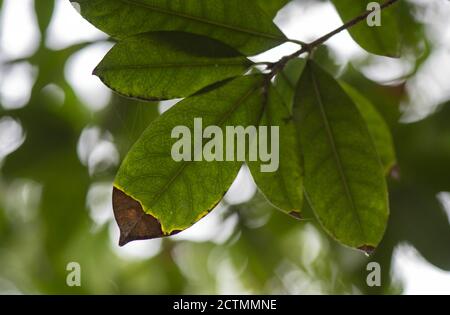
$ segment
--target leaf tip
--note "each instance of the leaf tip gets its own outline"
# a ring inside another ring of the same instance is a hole
[[[362,251],[367,255],[365,256],[370,256],[374,253],[376,248],[372,246],[368,245],[364,245],[358,248],[358,249]]]
[[[154,217],[146,213],[139,202],[128,195],[118,188],[114,186],[113,191],[113,206],[115,218],[120,230],[119,246],[123,246],[132,241],[139,240],[144,240],[162,237],[166,236],[162,230],[160,222]]]
[[[96,66],[92,72],[92,75],[100,77],[99,76],[99,72],[100,70],[98,66],[97,67]]]
[[[133,240],[129,239],[128,239],[126,234],[122,233],[122,231],[121,231],[119,239],[119,241],[118,245],[121,247],[125,246],[127,244]]]

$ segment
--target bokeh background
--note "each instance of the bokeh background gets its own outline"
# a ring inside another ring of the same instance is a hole
[[[272,208],[257,190],[245,167],[222,203],[206,218],[178,236],[162,240],[135,242],[122,248],[118,247],[118,229],[113,219],[111,204],[111,188],[115,173],[126,152],[153,119],[175,103],[143,103],[113,95],[91,72],[112,45],[106,36],[81,18],[67,0],[0,0],[0,293],[13,294],[176,294],[180,293],[195,294],[401,294],[450,294],[450,19],[450,2],[446,0],[402,0],[402,27],[406,48],[402,59],[392,59],[366,54],[345,32],[333,38],[314,55],[327,69],[365,94],[386,118],[394,134],[399,162],[390,179],[391,217],[384,241],[373,257],[343,247],[326,236],[308,211],[304,222],[298,222]],[[294,0],[277,15],[276,22],[289,37],[305,41],[314,39],[339,26],[342,22],[329,1]],[[370,289],[366,284],[366,264],[371,261],[380,263],[382,270],[382,287]],[[82,287],[67,287],[66,281],[68,262],[78,262],[81,266]],[[274,61],[298,48],[293,44],[287,44],[258,57],[254,60]]]

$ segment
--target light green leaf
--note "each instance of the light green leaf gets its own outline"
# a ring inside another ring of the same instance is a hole
[[[105,84],[122,95],[149,100],[161,100],[187,97],[207,86],[219,81],[243,74],[253,63],[235,50],[217,41],[201,36],[179,32],[155,32],[133,36],[118,43],[106,56],[94,72]]]
[[[303,203],[303,185],[300,150],[295,127],[289,108],[283,101],[282,97],[272,85],[267,93],[268,100],[264,114],[261,120],[260,126],[268,126],[268,140],[272,139],[271,127],[279,127],[278,133],[279,137],[278,145],[279,159],[278,169],[274,172],[262,172],[260,167],[264,164],[261,160],[255,161],[247,161],[247,164],[258,187],[268,200],[274,206],[296,218],[300,218],[300,215]],[[272,142],[269,140],[269,152],[274,153],[271,149]]]
[[[401,48],[401,39],[400,26],[398,23],[397,5],[395,3],[394,5],[385,9],[381,13],[381,26],[369,26],[367,21],[363,21],[349,29],[349,33],[360,46],[369,52],[374,54],[392,57],[399,57]],[[366,12],[368,4],[375,2],[372,0],[331,0],[344,22],[347,22]]]
[[[71,2],[78,2],[81,8],[81,14],[98,28],[116,38],[122,38],[132,35],[154,31],[182,31],[207,36],[225,43],[248,55],[255,55],[285,42],[286,38],[262,9],[251,2],[238,0],[210,0],[204,1],[190,0],[77,0]]]
[[[176,162],[171,155],[173,145],[180,140],[171,138],[173,129],[178,126],[186,126],[194,135],[194,118],[203,118],[203,128],[210,126],[219,126],[224,136],[226,126],[257,126],[263,111],[263,98],[262,87],[264,80],[263,75],[252,75],[238,78],[210,91],[185,99],[152,123],[126,157],[115,180],[114,205],[115,214],[121,230],[121,244],[138,239],[145,239],[166,236],[186,229],[206,215],[218,204],[234,180],[243,163],[238,161],[186,161]],[[200,156],[201,149],[190,150],[196,157]]]
[[[386,174],[389,174],[396,162],[396,156],[394,146],[393,139],[388,126],[383,118],[372,104],[371,102],[355,89],[349,85],[343,82],[340,82],[343,88],[352,99],[362,115],[368,127],[369,132],[373,140]]]
[[[299,82],[294,105],[294,115],[298,128],[304,163],[304,179],[306,193],[312,208],[324,228],[336,239],[346,245],[368,251],[373,250],[380,242],[385,230],[389,213],[388,206],[387,187],[379,158],[365,122],[354,103],[336,81],[316,64],[309,61]]]

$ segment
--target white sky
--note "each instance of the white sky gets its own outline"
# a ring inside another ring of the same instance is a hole
[[[443,37],[450,38],[450,3],[444,0],[413,0],[419,3],[435,4],[429,23],[430,35],[437,38],[439,48],[424,67],[419,76],[408,85],[419,115],[426,113],[429,108],[450,97],[450,86],[448,82],[450,71],[450,57],[448,40],[442,40]],[[31,55],[37,47],[40,37],[33,11],[33,0],[4,0],[4,9],[0,18],[0,61],[25,57]],[[404,281],[406,294],[450,293],[450,273],[440,270],[428,263],[410,246],[402,245],[395,251],[393,273]],[[68,61],[65,71],[66,77],[82,100],[94,111],[102,109],[109,102],[110,92],[96,77],[91,75],[92,70],[110,48],[111,44],[97,43],[79,52]],[[339,26],[341,22],[333,7],[329,3],[319,4],[305,9],[293,3],[279,13],[276,21],[288,36],[295,39],[308,41],[320,36]],[[46,45],[54,49],[60,49],[76,43],[107,38],[104,34],[94,28],[80,16],[67,0],[58,0],[55,14],[48,31]],[[34,81],[35,73],[31,66],[25,62],[8,69],[0,69],[0,98],[6,108],[16,108],[24,106],[28,101],[30,90]],[[224,208],[220,205],[218,210],[213,213],[177,238],[198,241],[212,240],[219,243],[227,239],[236,223],[236,218],[232,217],[223,223],[220,218]],[[407,61],[376,57],[372,65],[364,70],[365,74],[376,81],[387,82],[408,72],[410,65]],[[98,225],[112,219],[112,212],[106,187],[110,187],[110,183],[100,183],[92,185],[87,201],[91,209],[91,216]],[[161,242],[157,241],[136,243],[119,250],[116,244],[118,231],[115,224],[111,224],[112,246],[118,255],[128,259],[139,259],[151,257],[159,253]],[[350,59],[367,55],[351,38],[346,31],[327,42],[340,62],[345,63]],[[226,198],[228,202],[235,203],[247,200],[254,195],[256,189],[247,169],[243,169]],[[21,125],[8,118],[1,119],[0,126],[0,137],[7,135],[18,143],[23,140]],[[287,44],[257,58],[274,61],[297,48],[294,44]],[[14,145],[7,141],[0,141],[0,155],[9,153]],[[108,139],[97,139],[97,144],[109,144]]]

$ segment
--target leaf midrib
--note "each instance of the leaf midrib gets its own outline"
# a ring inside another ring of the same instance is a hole
[[[214,21],[183,13],[154,6],[137,1],[133,0],[119,0],[119,1],[133,5],[140,6],[146,9],[156,11],[156,12],[168,15],[176,16],[181,18],[193,20],[202,23],[220,27],[243,33],[245,33],[253,35],[270,39],[282,41],[286,39],[284,36],[277,36],[272,34],[266,33],[262,33],[257,31],[239,27]]]
[[[337,149],[336,141],[333,134],[332,129],[325,110],[322,98],[318,84],[312,68],[310,72],[311,79],[318,102],[319,107],[321,115],[329,142],[332,149],[333,154],[336,164],[344,189],[346,195],[350,203],[351,208],[354,215],[358,223],[358,226],[364,239],[366,238],[365,233],[362,226],[362,222],[359,214],[356,207],[353,196],[347,182],[347,177],[344,171],[341,158]]]
[[[246,66],[245,60],[241,60],[239,61],[220,62],[198,63],[168,63],[152,64],[130,65],[107,66],[101,67],[97,67],[95,71],[100,71],[104,72],[113,71],[136,70],[141,70],[163,68],[176,68],[195,67],[230,66]]]

